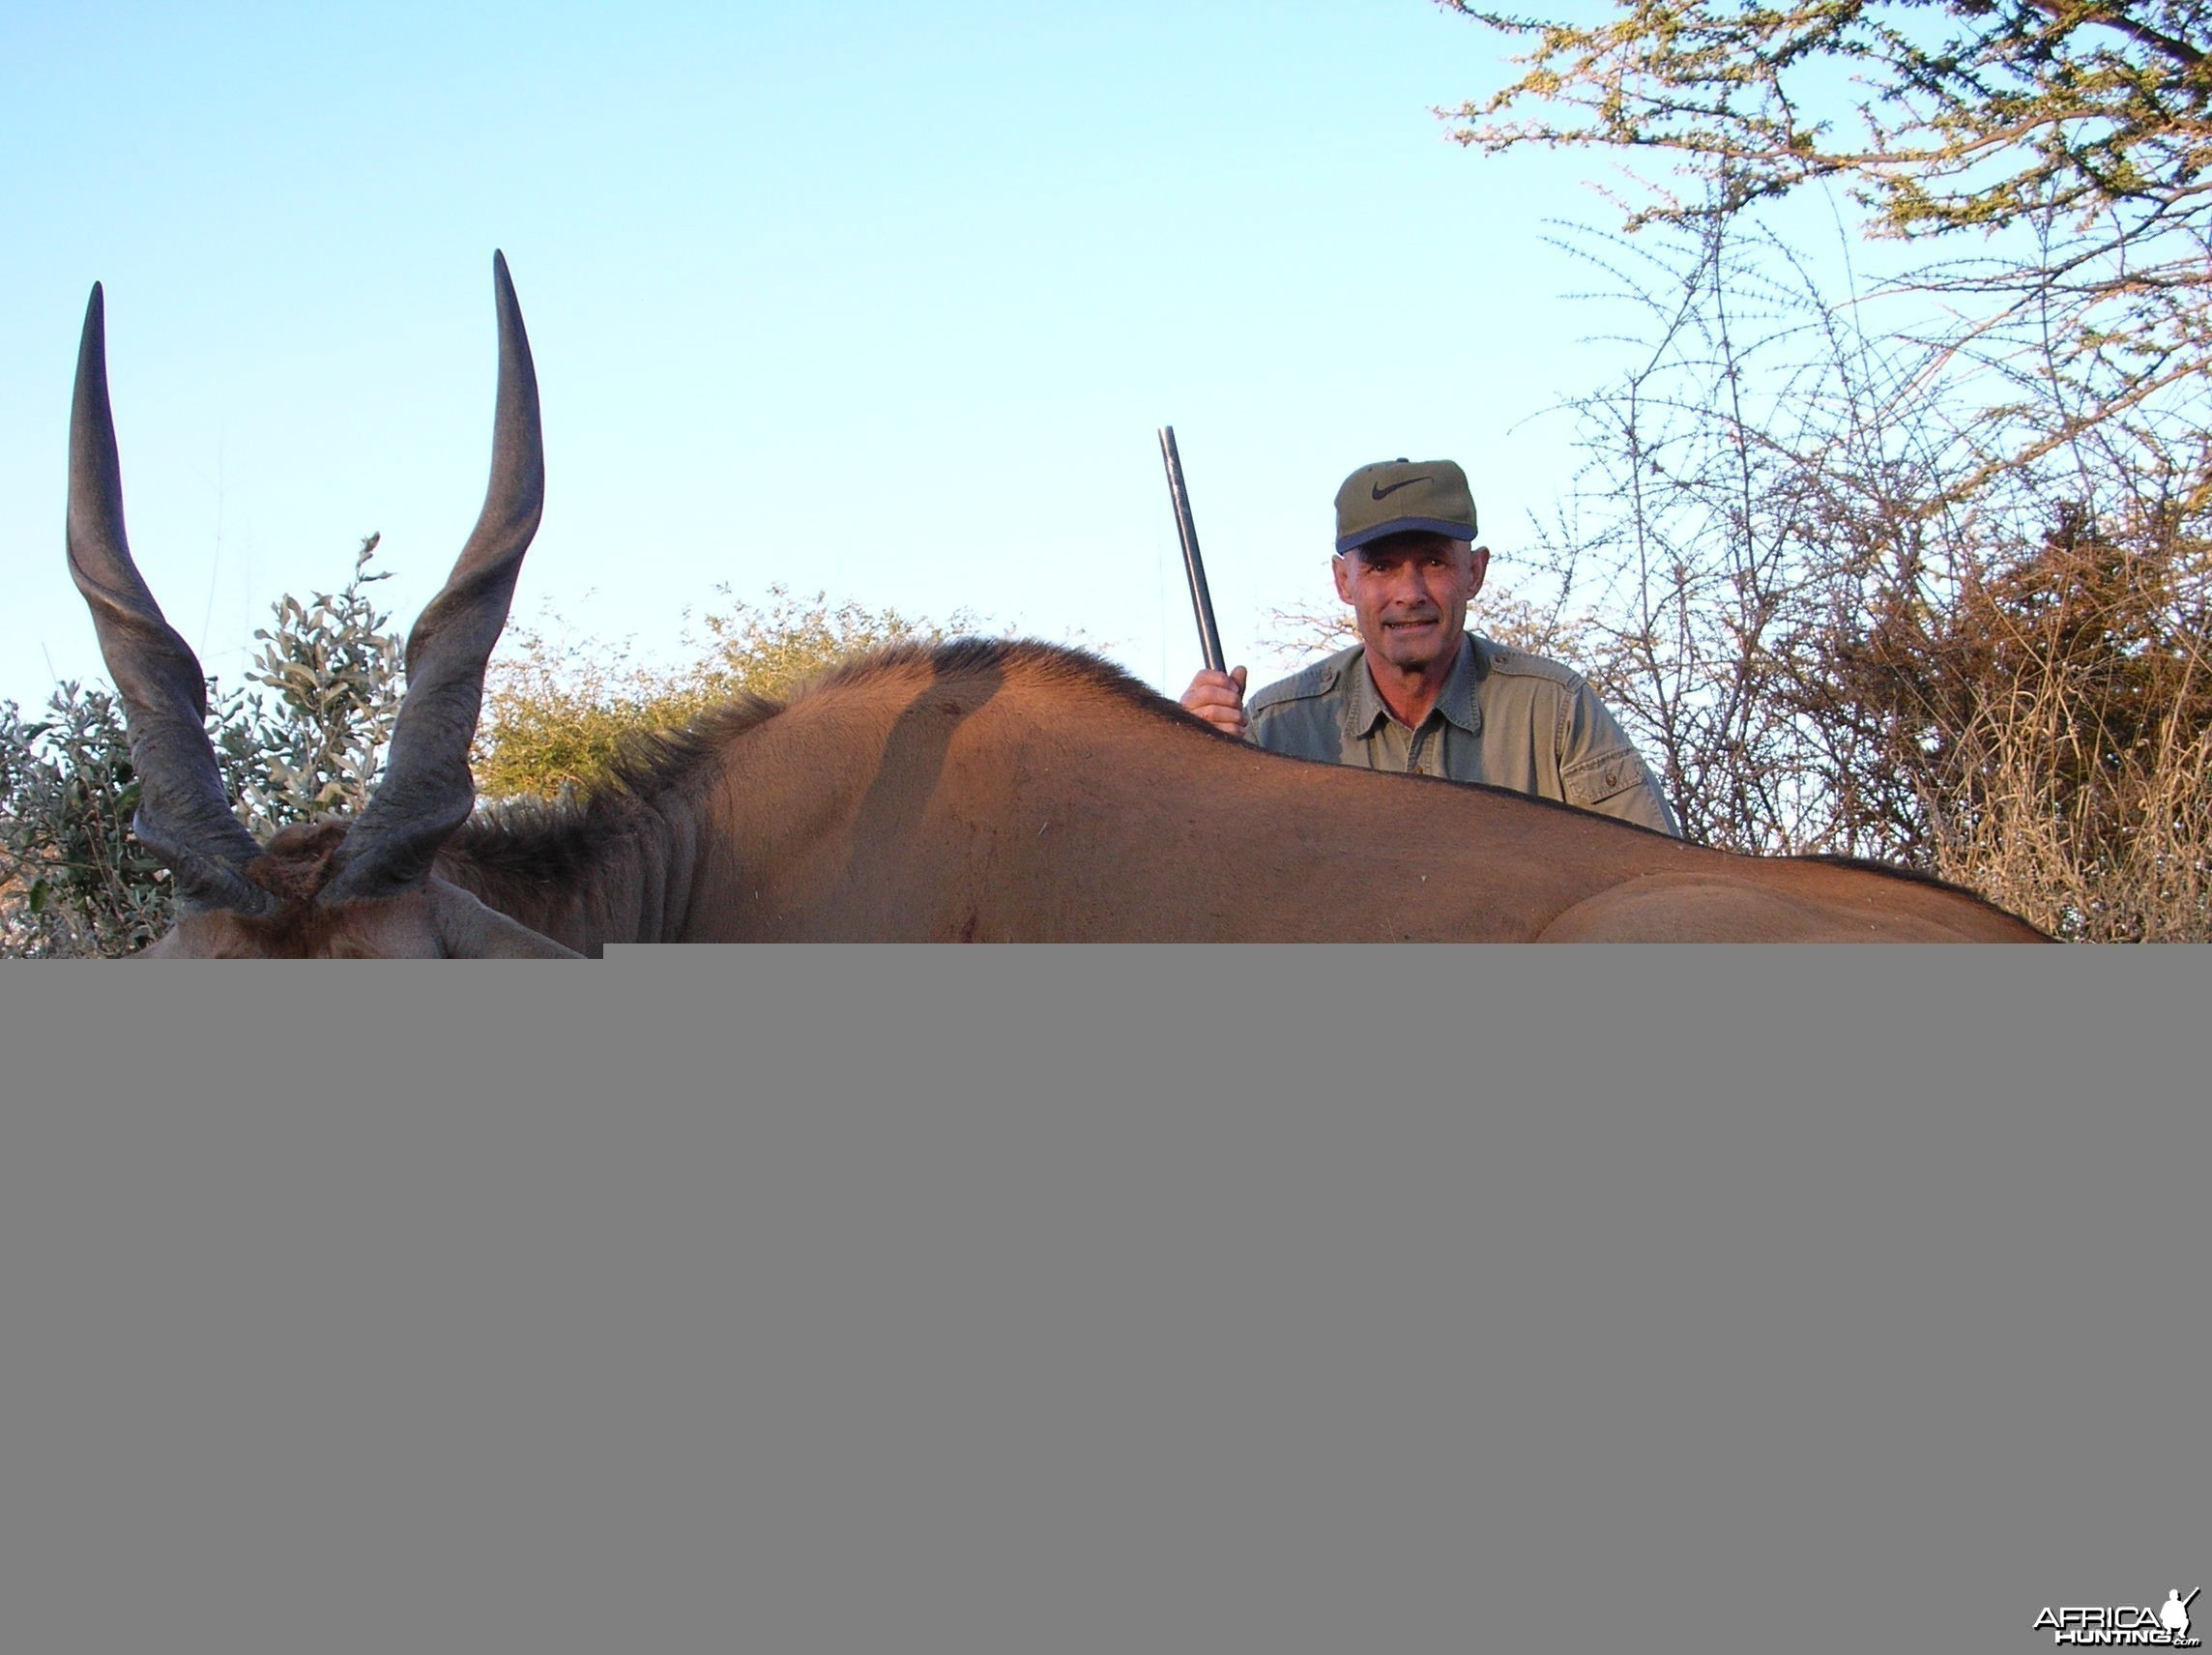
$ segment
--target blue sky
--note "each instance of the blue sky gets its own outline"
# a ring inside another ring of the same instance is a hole
[[[1485,91],[1506,73],[1497,40],[1426,0],[900,6],[45,7],[6,0],[0,68],[0,697],[42,703],[54,678],[102,676],[62,553],[67,410],[75,341],[91,281],[106,284],[110,370],[133,549],[159,598],[211,671],[234,681],[276,596],[341,583],[361,536],[383,533],[384,596],[405,622],[442,580],[482,497],[494,372],[490,253],[506,249],[530,328],[546,413],[549,500],[515,611],[659,653],[720,582],[754,599],[771,583],[936,618],[965,607],[1000,629],[1084,641],[1174,693],[1197,664],[1154,428],[1176,425],[1227,647],[1265,670],[1267,611],[1326,595],[1331,495],[1346,471],[1381,456],[1459,457],[1471,476],[1500,577],[1570,472],[1564,422],[1530,418],[1603,372],[1602,315],[1567,296],[1589,276],[1543,239],[1547,218],[1610,217],[1576,182],[1600,164],[1581,156],[1483,159],[1450,143],[1429,109]]]

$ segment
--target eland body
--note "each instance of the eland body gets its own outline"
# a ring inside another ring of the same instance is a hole
[[[230,810],[204,730],[205,677],[145,587],[129,554],[105,374],[102,291],[88,305],[73,414],[68,555],[126,709],[142,792],[136,833],[173,870],[182,917],[148,956],[595,956],[610,944],[799,941],[1403,941],[2034,942],[2044,934],[1969,892],[1902,871],[1835,858],[1760,858],[1702,848],[1596,815],[1490,788],[1380,774],[1269,755],[1216,734],[1103,660],[1045,644],[974,641],[882,651],[841,667],[786,704],[745,701],[633,751],[616,781],[584,800],[476,816],[468,760],[486,666],[541,508],[543,471],[535,375],[505,258],[494,256],[501,358],[492,472],[484,507],[446,586],[420,616],[407,643],[408,687],[382,778],[359,820],[284,829],[264,850]]]

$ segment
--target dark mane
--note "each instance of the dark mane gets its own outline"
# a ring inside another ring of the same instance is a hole
[[[1988,901],[1980,893],[1923,870],[1857,857],[1836,854],[1816,854],[1790,858],[1799,861],[1814,862],[1876,873],[1970,897],[1978,901]]]
[[[460,882],[491,901],[503,889],[567,886],[598,861],[607,847],[625,837],[664,798],[683,793],[710,771],[721,743],[781,711],[784,704],[750,696],[700,716],[683,731],[630,732],[622,737],[605,779],[578,794],[551,802],[530,799],[503,801],[479,810],[447,841],[440,861],[463,863],[486,878]]]
[[[1082,650],[1033,639],[969,638],[938,644],[903,643],[884,646],[847,659],[800,691],[797,700],[924,667],[936,678],[995,675],[1103,692],[1131,707],[1163,717],[1187,730],[1205,734],[1205,728],[1179,706],[1107,659]]]
[[[963,638],[944,643],[902,643],[884,646],[848,658],[803,685],[787,701],[747,695],[700,715],[683,731],[629,734],[623,739],[607,778],[577,796],[553,802],[522,800],[494,804],[472,817],[450,840],[441,857],[481,875],[461,882],[497,906],[499,894],[569,885],[655,810],[659,801],[705,783],[728,742],[803,701],[922,669],[938,679],[994,676],[1098,692],[1195,736],[1209,733],[1177,705],[1114,664],[1088,652],[1030,639]]]

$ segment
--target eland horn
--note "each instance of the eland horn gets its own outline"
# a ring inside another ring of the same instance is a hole
[[[541,518],[544,472],[538,396],[527,335],[504,255],[495,252],[494,269],[500,349],[493,458],[487,494],[479,519],[445,586],[418,617],[406,646],[407,687],[382,779],[336,854],[337,870],[319,896],[323,903],[393,893],[425,879],[439,847],[469,815],[476,799],[468,754],[480,714],[485,667],[507,619],[520,564]]]
[[[275,907],[275,898],[245,877],[260,847],[230,808],[205,725],[207,682],[195,654],[164,618],[132,560],[126,536],[119,460],[107,387],[102,289],[93,285],[81,338],[72,415],[67,546],[72,576],[90,607],[103,656],[122,702],[141,796],[132,827],[141,842],[169,867],[186,906],[261,915]]]

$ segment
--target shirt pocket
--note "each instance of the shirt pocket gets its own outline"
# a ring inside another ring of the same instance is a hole
[[[1633,747],[1619,747],[1592,755],[1561,769],[1561,781],[1565,801],[1582,809],[1595,809],[1617,796],[1645,786],[1648,774],[1641,757]]]

